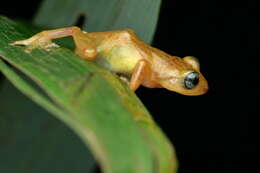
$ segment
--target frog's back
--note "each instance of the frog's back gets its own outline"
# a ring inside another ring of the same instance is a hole
[[[144,59],[149,63],[153,71],[158,74],[162,72],[162,69],[164,69],[163,71],[172,71],[179,72],[191,67],[186,65],[181,58],[175,56],[171,56],[164,52],[145,43],[137,38],[136,34],[131,30],[120,30],[118,31],[111,31],[105,32],[93,33],[93,35],[98,42],[97,44],[98,54],[96,61],[98,63],[112,71],[130,76],[132,73],[136,65],[139,60]]]

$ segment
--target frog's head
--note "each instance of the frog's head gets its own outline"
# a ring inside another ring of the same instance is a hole
[[[179,69],[177,70],[172,71],[172,73],[169,73],[166,78],[161,78],[160,83],[161,86],[169,90],[177,92],[184,95],[189,95],[193,96],[197,95],[201,95],[207,92],[208,90],[208,84],[206,80],[200,72],[200,67],[199,62],[195,57],[189,56],[187,56],[182,59],[177,57],[178,59]]]

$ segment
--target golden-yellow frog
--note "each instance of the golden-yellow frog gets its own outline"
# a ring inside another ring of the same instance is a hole
[[[183,58],[172,56],[141,41],[132,30],[124,30],[101,32],[93,32],[89,33],[81,30],[80,28],[74,26],[72,27],[62,28],[53,30],[43,31],[35,35],[28,39],[13,42],[11,45],[25,45],[28,52],[35,48],[40,48],[47,49],[53,46],[52,39],[63,38],[61,37],[72,36],[76,46],[75,53],[87,60],[94,61],[106,68],[129,79],[129,87],[134,91],[141,85],[150,88],[164,88],[186,95],[200,95],[206,93],[208,89],[208,84],[206,80],[200,72],[200,66],[198,60],[192,56],[187,56]]]

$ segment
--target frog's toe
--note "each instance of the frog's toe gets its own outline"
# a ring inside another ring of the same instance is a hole
[[[24,40],[15,41],[9,44],[10,45],[14,46],[19,45],[29,45],[31,42],[28,41],[28,39]]]
[[[19,45],[27,46],[25,48],[25,52],[29,53],[30,52],[34,49],[38,48],[43,49],[47,51],[49,51],[51,48],[58,47],[58,45],[54,43],[49,39],[43,38],[36,38],[36,39],[32,37],[30,38],[25,40],[21,40],[10,43],[10,45],[14,46]]]

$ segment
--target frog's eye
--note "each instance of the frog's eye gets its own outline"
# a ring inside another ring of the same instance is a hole
[[[184,78],[184,84],[185,88],[189,89],[193,89],[199,82],[199,76],[197,72],[189,72]]]

